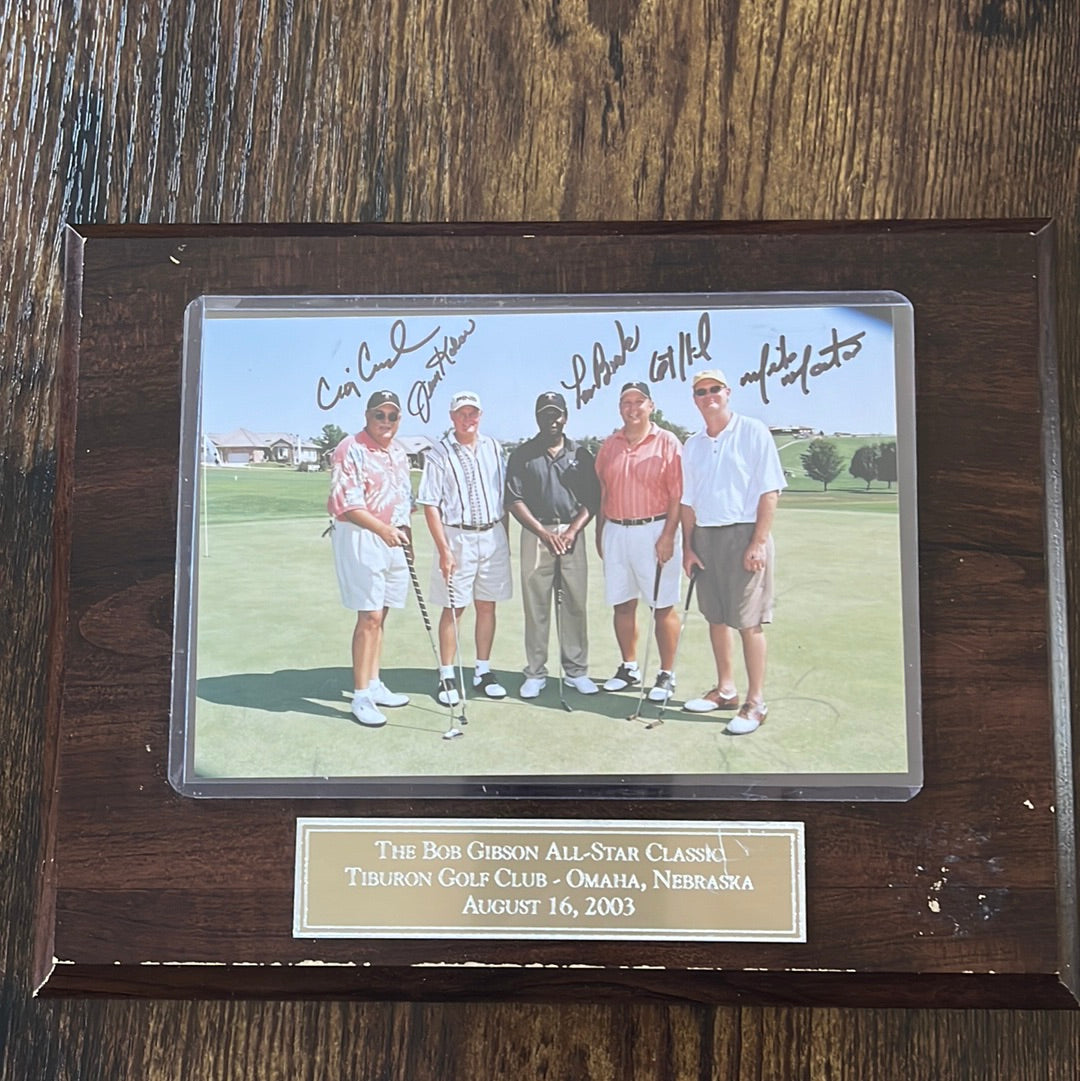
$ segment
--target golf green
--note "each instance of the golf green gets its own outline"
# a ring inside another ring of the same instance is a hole
[[[340,606],[323,514],[327,476],[272,469],[207,469],[200,527],[196,662],[197,692],[189,718],[194,727],[194,768],[204,778],[562,777],[709,776],[903,773],[908,767],[900,602],[899,537],[895,493],[875,492],[861,502],[855,493],[824,493],[818,510],[811,492],[801,492],[790,507],[782,497],[774,528],[777,551],[776,621],[769,627],[768,722],[750,736],[734,737],[723,732],[730,713],[688,714],[679,707],[716,683],[706,624],[693,604],[687,620],[678,660],[676,695],[656,729],[627,719],[639,705],[637,693],[564,694],[572,713],[559,704],[554,630],[548,683],[538,700],[519,699],[524,619],[518,597],[499,605],[493,664],[509,695],[504,701],[468,700],[466,738],[444,741],[449,711],[434,700],[434,657],[414,598],[388,618],[382,664],[383,681],[412,698],[379,729],[364,729],[350,718],[350,638],[355,616]],[[619,660],[590,527],[590,673],[599,683],[614,672]],[[418,514],[413,522],[420,582],[426,592],[432,564],[432,544]],[[461,627],[466,678],[472,675],[472,620],[467,612]],[[639,661],[644,659],[648,610],[639,608]],[[516,568],[519,528],[513,524],[510,545]],[[640,715],[653,720],[660,707],[647,702]],[[647,679],[655,676],[655,643]]]

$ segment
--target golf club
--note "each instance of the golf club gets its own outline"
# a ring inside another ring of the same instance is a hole
[[[652,641],[655,634],[655,625],[649,627],[644,656],[644,664],[641,670],[641,690],[636,710],[626,719],[632,721],[642,720],[640,714],[647,692],[646,684],[649,659]],[[652,600],[652,620],[655,624],[655,613],[657,605],[663,564],[657,559]]]
[[[558,677],[560,702],[564,710],[568,712],[573,711],[566,700],[564,682],[565,675],[563,661],[561,627],[561,594],[562,588],[561,555],[554,555],[554,578],[553,582],[554,604],[557,644],[559,659],[559,672]]]
[[[672,672],[674,673],[677,661],[681,641],[687,620],[688,614],[695,585],[698,568],[696,566],[690,576],[685,604],[682,615],[672,663]],[[670,699],[669,695],[661,704],[656,718],[652,721],[643,725],[647,731],[663,724],[663,716]]]
[[[447,586],[454,632],[455,648],[458,667],[460,690],[460,722],[463,726],[468,723],[466,712],[466,695],[462,655],[460,643],[459,628],[456,606],[452,581],[448,579]]]
[[[436,671],[441,665],[433,628],[425,601],[421,589],[415,567],[414,558],[411,546],[405,546],[405,555],[414,592],[423,621],[426,628],[436,664]],[[450,725],[441,738],[448,740],[454,739],[464,734],[456,723],[454,704],[448,697]]]

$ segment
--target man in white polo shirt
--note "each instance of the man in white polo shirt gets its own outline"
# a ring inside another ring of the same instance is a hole
[[[704,420],[706,428],[688,439],[683,449],[683,490],[682,494],[683,568],[688,575],[696,571],[699,606],[710,626],[710,636],[717,672],[717,685],[700,698],[686,702],[683,708],[693,713],[739,708],[725,730],[734,735],[753,733],[764,721],[768,712],[764,697],[767,648],[763,625],[773,620],[774,549],[771,529],[778,498],[786,483],[776,446],[768,428],[762,421],[733,412],[730,406],[731,389],[721,370],[696,372],[693,381],[694,401]],[[740,634],[748,681],[747,695],[740,706],[734,679],[731,628]]]
[[[379,670],[384,627],[389,607],[404,608],[409,580],[404,547],[410,543],[408,533],[411,493],[407,452],[396,439],[402,410],[396,393],[386,390],[373,393],[367,403],[364,430],[341,441],[333,452],[331,486],[327,509],[333,517],[332,548],[343,606],[358,613],[352,639],[354,691],[351,711],[357,722],[368,727],[380,727],[387,722],[379,707],[405,706],[408,696],[393,692],[382,683]]]
[[[512,597],[511,567],[504,511],[505,464],[502,448],[496,440],[479,432],[481,401],[473,391],[455,393],[450,402],[450,419],[454,428],[427,452],[417,496],[437,550],[437,562],[432,574],[430,595],[434,603],[444,606],[439,625],[440,666],[436,696],[442,704],[455,704],[460,699],[453,665],[456,648],[455,616],[459,619],[468,605],[474,603],[476,659],[473,682],[474,692],[490,699],[504,699],[506,692],[491,670],[490,657],[496,626],[496,602]]]

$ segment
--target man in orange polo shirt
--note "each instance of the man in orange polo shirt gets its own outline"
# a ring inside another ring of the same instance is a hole
[[[654,608],[655,630],[661,666],[649,696],[651,701],[664,702],[672,695],[675,685],[674,662],[680,622],[675,609],[680,591],[681,544],[679,526],[682,489],[682,446],[675,435],[651,422],[654,405],[649,387],[644,381],[624,384],[618,404],[623,425],[602,444],[595,462],[602,491],[601,510],[597,517],[597,549],[604,562],[606,600],[614,607],[614,630],[623,660],[614,676],[605,682],[604,689],[614,691],[641,684],[642,675],[637,665],[637,606],[639,596]]]

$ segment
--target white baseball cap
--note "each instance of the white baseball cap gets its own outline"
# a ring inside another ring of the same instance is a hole
[[[480,398],[475,392],[469,391],[462,391],[453,395],[450,401],[449,411],[453,412],[465,406],[472,406],[478,409],[482,409]]]

